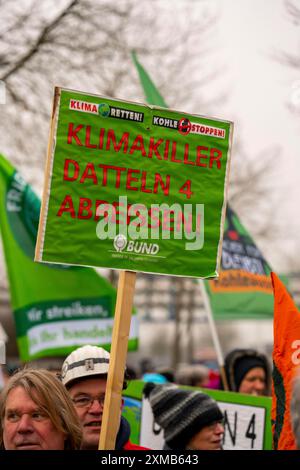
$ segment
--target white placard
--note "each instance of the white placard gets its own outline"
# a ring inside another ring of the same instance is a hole
[[[263,450],[263,443],[265,424],[265,409],[262,407],[223,402],[218,402],[218,404],[224,414],[225,421],[224,426],[225,431],[224,434],[223,446],[224,450]],[[164,445],[163,431],[154,421],[152,410],[148,399],[143,399],[142,404],[140,439],[140,445],[155,450],[162,450]]]

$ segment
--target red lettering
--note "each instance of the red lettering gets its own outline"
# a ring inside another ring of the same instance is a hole
[[[126,170],[126,168],[118,167],[114,167],[114,170],[115,168],[117,174],[116,175],[116,182],[115,187],[118,188],[120,187],[121,172]]]
[[[185,213],[180,213],[182,214],[181,216],[184,228],[186,233],[191,233],[192,227],[193,217],[191,212],[188,212],[188,220],[185,219],[184,214]],[[178,225],[177,226],[178,228]]]
[[[72,218],[76,218],[76,216],[72,199],[72,196],[67,194],[63,202],[62,203],[60,208],[57,214],[59,217],[65,212],[70,213],[70,215]]]
[[[98,207],[102,205],[103,204],[107,205],[108,203],[107,201],[103,200],[98,200],[97,198],[95,205],[95,215],[94,220],[97,221],[100,219],[100,215],[98,215],[97,210],[98,212]]]
[[[207,164],[205,163],[201,163],[201,159],[207,159],[207,155],[201,153],[203,149],[203,151],[208,151],[208,147],[202,146],[197,146],[197,154],[196,165],[199,166],[203,167],[207,167]]]
[[[134,154],[132,153],[137,150],[141,151],[141,152],[144,157],[147,155],[145,150],[144,145],[143,137],[140,135],[138,135],[135,139],[133,143],[129,152],[130,154]]]
[[[155,193],[155,195],[158,191],[158,185],[160,185],[163,190],[165,196],[168,196],[169,194],[170,182],[170,175],[166,175],[166,182],[164,183],[160,174],[159,173],[155,173],[155,179],[153,193]]]
[[[110,214],[113,218],[113,214],[111,214],[111,205],[107,201],[101,200],[96,200],[96,214],[94,219],[98,221],[100,217],[103,216],[106,222],[109,220],[109,216]]]
[[[118,225],[124,225],[124,221],[122,220],[127,220],[127,214],[124,213],[123,204],[120,205],[119,202],[113,202],[113,205],[115,209],[115,213],[111,218],[111,222],[115,223]],[[121,215],[121,220],[115,216],[119,216],[117,215]],[[121,205],[121,212],[119,209]]]
[[[165,231],[174,231],[174,229],[171,225],[171,222],[175,223],[174,222],[174,217],[170,217],[171,213],[174,216],[174,211],[165,210],[163,211],[162,220],[162,230]]]
[[[91,127],[89,124],[87,127],[86,125],[86,129],[85,146],[88,148],[97,148],[97,145],[95,144],[91,144],[90,141]]]
[[[113,144],[113,145],[115,152],[119,152],[123,145],[124,145],[123,153],[127,153],[128,147],[128,142],[129,134],[128,132],[124,133],[123,134],[119,143],[117,145],[114,130],[110,129],[108,131],[107,137],[106,150],[110,150],[110,144],[112,140]]]
[[[211,148],[210,151],[210,157],[209,164],[209,168],[212,168],[213,164],[213,162],[216,162],[217,168],[220,169],[221,169],[221,162],[220,160],[222,156],[222,151],[218,149],[214,148]]]
[[[173,140],[172,147],[171,160],[172,162],[181,163],[181,160],[180,159],[176,159],[176,153],[177,143],[174,141]]]
[[[71,159],[67,159],[65,160],[64,169],[64,175],[63,179],[66,181],[74,181],[78,178],[79,172],[79,165],[77,161]],[[74,166],[74,172],[73,176],[69,176],[68,172],[70,164]]]
[[[124,167],[118,167],[110,165],[99,164],[98,166],[103,169],[103,173],[102,186],[106,186],[107,184],[107,170],[109,169],[114,170],[117,172],[116,181],[115,187],[118,188],[120,187],[120,178],[121,172],[126,170],[126,168]]]
[[[139,178],[136,178],[132,176],[132,173],[135,173],[139,174],[141,172],[138,170],[132,169],[128,169],[126,184],[126,189],[137,191],[138,191],[138,189],[137,187],[133,187],[129,184],[133,181],[134,182],[138,182],[139,180]]]
[[[186,180],[186,181],[181,187],[178,192],[183,194],[188,198],[186,199],[190,199],[193,194],[192,190],[191,189],[191,180]]]
[[[159,209],[157,208],[152,208],[154,209],[150,209],[150,215],[151,221],[155,222],[157,223],[153,225],[149,224],[148,223],[148,228],[158,228],[160,226],[159,213]],[[158,216],[155,215],[154,211],[158,211]]]
[[[182,228],[182,222],[184,222],[184,216],[182,211],[178,212],[177,214],[176,231],[179,232],[181,232]]]
[[[189,152],[189,144],[186,143],[185,145],[184,156],[184,164],[195,165],[195,162],[190,161],[188,160]]]
[[[93,215],[91,208],[92,204],[92,203],[91,199],[87,198],[83,198],[81,197],[80,199],[78,215],[78,219],[90,219]],[[86,215],[83,214],[86,212]]]
[[[146,185],[146,178],[147,172],[145,171],[142,172],[141,185],[141,192],[150,193],[152,193],[152,190],[148,188],[147,190]]]
[[[160,161],[162,158],[162,157],[158,151],[158,147],[162,144],[163,140],[164,139],[159,139],[155,144],[154,139],[153,137],[150,137],[150,139],[148,155],[149,158],[152,158],[153,152],[157,157]]]
[[[138,227],[142,227],[146,225],[146,219],[139,209],[140,207],[142,211],[143,207],[144,209],[144,205],[142,204],[134,204],[133,212],[131,215],[132,217],[137,216],[131,223],[133,226]]]
[[[73,128],[74,124],[73,123],[69,123],[68,136],[67,142],[68,144],[72,144],[72,139],[74,139],[76,143],[76,145],[80,146],[84,146],[77,135],[77,134],[83,127],[83,125],[78,125],[75,129]]]
[[[131,217],[129,214],[130,211],[130,207],[133,205],[129,203],[127,206],[127,215],[126,224],[129,225]]]
[[[79,181],[80,183],[84,183],[86,179],[91,179],[93,180],[93,184],[98,184],[98,181],[93,163],[87,163],[86,167]]]
[[[103,147],[103,142],[105,131],[105,129],[103,128],[100,129],[99,138],[99,149],[102,149]]]
[[[164,156],[164,160],[168,160],[169,146],[170,142],[171,141],[167,140],[165,145]]]

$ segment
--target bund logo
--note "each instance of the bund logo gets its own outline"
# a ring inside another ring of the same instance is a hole
[[[123,251],[126,246],[127,242],[127,238],[122,234],[118,234],[114,239],[114,246],[117,252]]]

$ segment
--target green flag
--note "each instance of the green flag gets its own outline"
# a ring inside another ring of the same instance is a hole
[[[208,292],[214,316],[220,319],[273,318],[273,294],[270,276],[271,268],[232,209],[227,204],[222,251],[222,260],[218,279],[204,282]],[[133,59],[137,68],[146,99],[150,104],[165,106],[164,102],[152,81],[147,73],[138,61],[134,54]]]
[[[151,79],[147,73],[141,65],[137,59],[136,54],[132,51],[132,57],[139,74],[140,80],[143,86],[146,99],[146,101],[150,104],[167,108],[168,107],[163,98],[153,83]]]
[[[249,234],[246,230],[233,210],[227,205],[226,219],[225,221],[220,274],[218,279],[207,282],[205,284],[210,299],[211,307],[215,317],[221,319],[230,319],[273,318],[273,306],[274,300],[271,280],[270,276],[271,268]]]
[[[8,161],[0,154],[0,224],[10,286],[12,308],[14,313],[20,357],[22,361],[48,356],[66,355],[76,347],[83,344],[95,344],[109,348],[113,324],[113,314],[115,305],[116,291],[107,281],[90,268],[70,267],[55,265],[44,265],[33,262],[40,208],[40,202],[31,188]],[[137,344],[136,323],[136,315],[132,319],[129,349],[136,349]]]

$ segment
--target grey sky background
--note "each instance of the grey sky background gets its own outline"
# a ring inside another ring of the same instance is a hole
[[[296,257],[299,250],[300,219],[299,214],[300,184],[300,161],[299,157],[300,139],[300,121],[296,111],[300,111],[300,72],[280,63],[274,58],[281,51],[297,54],[300,45],[299,26],[292,23],[283,0],[217,0],[216,5],[220,14],[218,26],[218,42],[221,46],[219,52],[225,64],[223,80],[227,83],[230,98],[220,108],[221,116],[235,121],[235,138],[240,138],[253,158],[253,165],[259,164],[256,159],[258,152],[273,146],[281,146],[281,153],[274,161],[275,176],[274,189],[278,193],[280,204],[274,207],[274,215],[280,213],[280,218],[285,236],[274,245],[267,242],[260,245],[275,270],[285,269],[288,264],[285,254]],[[259,210],[259,202],[253,205],[253,210]],[[234,165],[234,153],[232,157]]]

